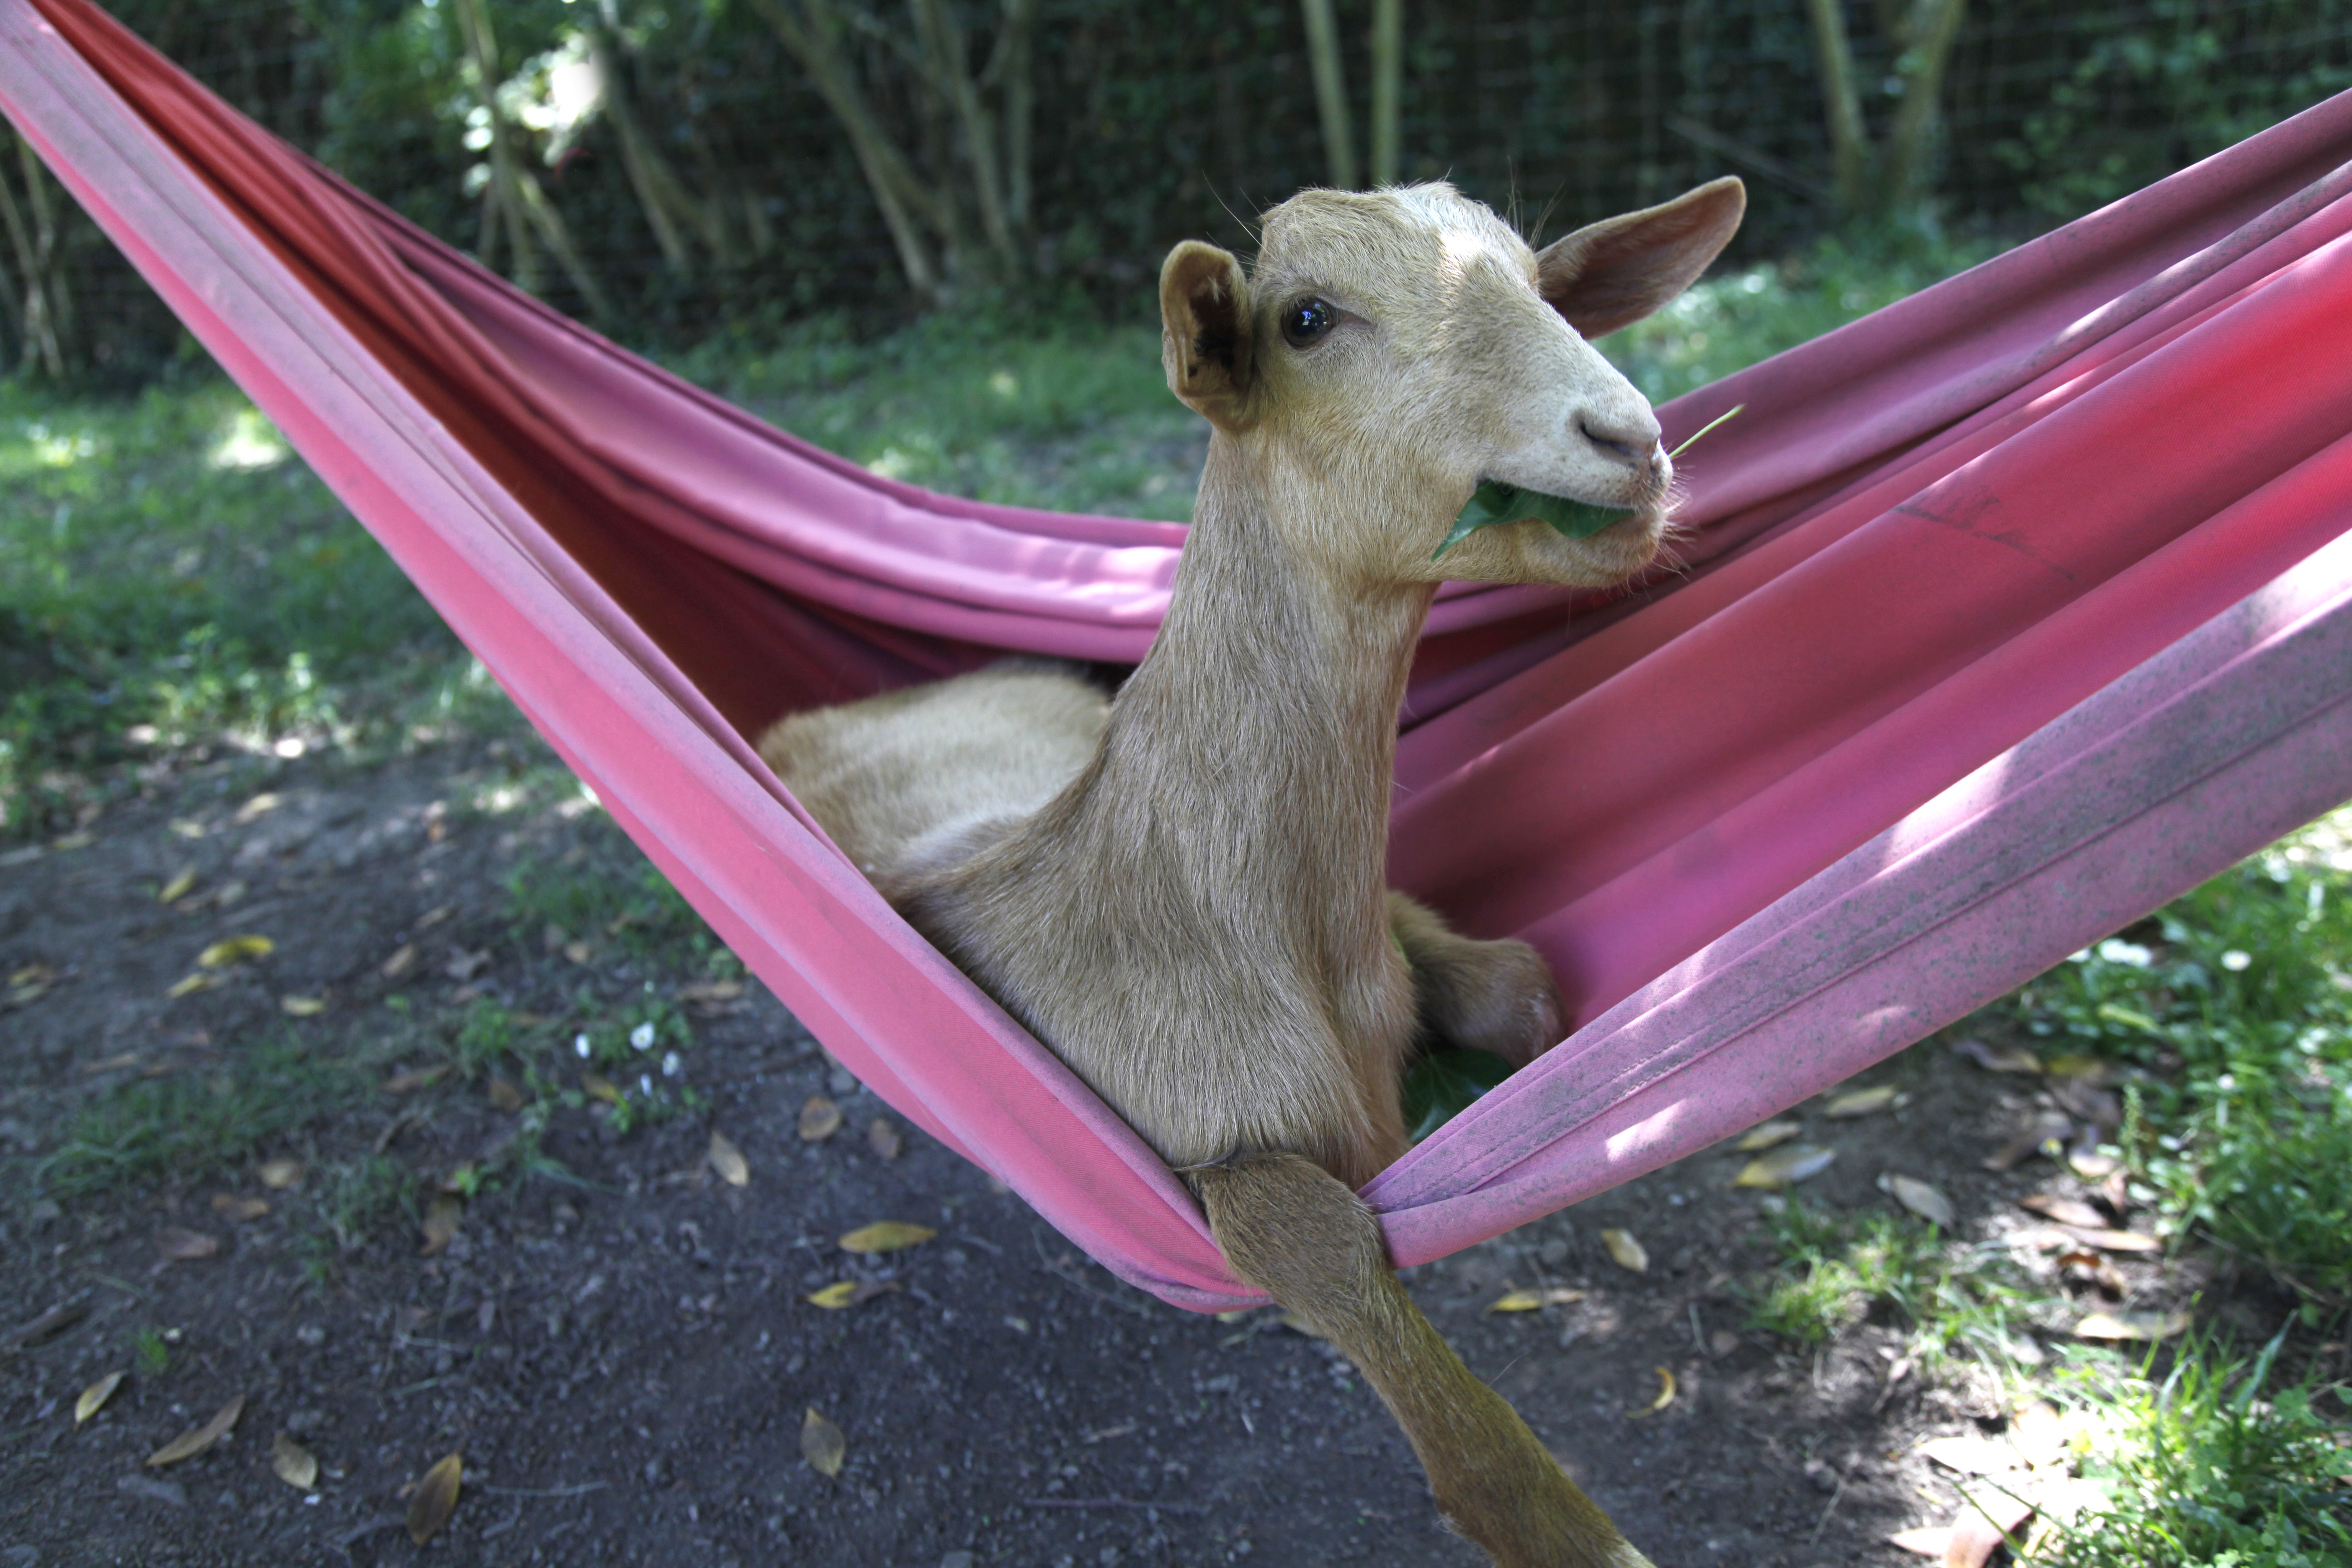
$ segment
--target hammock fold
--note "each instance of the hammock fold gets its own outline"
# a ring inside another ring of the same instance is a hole
[[[1430,1260],[1685,1154],[1850,1077],[2352,795],[2352,93],[2046,237],[1659,411],[1672,439],[1747,403],[1690,460],[1687,569],[1615,598],[1450,584],[1433,610],[1403,715],[1391,876],[1476,934],[1522,934],[1555,964],[1578,1022],[1572,1036],[1369,1184],[1399,1263]],[[747,740],[782,713],[970,668],[1011,651],[1132,662],[1159,625],[1183,528],[985,505],[895,484],[772,429],[551,312],[247,122],[84,0],[0,0],[0,108],[221,363],[387,549],[620,824],[804,1025],[894,1108],[1003,1180],[1106,1267],[1176,1304],[1211,1310],[1255,1300],[1230,1279],[1190,1195],[1119,1118],[890,911],[757,759]]]

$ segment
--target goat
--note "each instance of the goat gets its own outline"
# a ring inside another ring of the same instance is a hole
[[[1255,272],[1205,243],[1178,244],[1160,273],[1164,367],[1172,391],[1213,426],[1193,522],[1159,637],[1113,700],[1067,672],[1010,665],[781,721],[760,742],[782,780],[912,924],[1066,1062],[1189,1182],[1233,1270],[1302,1316],[1360,1366],[1413,1443],[1446,1521],[1508,1568],[1632,1568],[1645,1563],[1501,1398],[1472,1375],[1394,1279],[1375,1219],[1352,1192],[1406,1149],[1399,1079],[1417,1043],[1488,1048],[1521,1064],[1561,1037],[1565,1014],[1548,968],[1523,942],[1471,941],[1383,883],[1397,717],[1416,639],[1441,579],[1610,587],[1643,570],[1662,544],[1672,468],[1649,405],[1586,341],[1644,316],[1687,287],[1727,242],[1745,208],[1740,182],[1724,178],[1658,206],[1591,225],[1536,253],[1488,209],[1443,184],[1301,194],[1266,213]],[[1432,559],[1475,487],[1486,479],[1626,511],[1590,538],[1528,521],[1490,525]]]

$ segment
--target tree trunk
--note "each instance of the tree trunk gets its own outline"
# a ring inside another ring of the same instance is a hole
[[[608,320],[612,313],[604,293],[571,241],[567,226],[520,155],[514,132],[499,100],[499,74],[497,47],[483,0],[457,0],[457,9],[488,122],[490,181],[485,189],[479,258],[485,266],[493,266],[497,245],[502,237],[515,251],[514,280],[528,291],[538,291],[538,266],[530,240],[534,230],[580,294],[593,317]]]
[[[1903,208],[1915,205],[1923,194],[1919,187],[1938,121],[1941,84],[1964,10],[1964,0],[1920,0],[1911,9],[1907,26],[1895,38],[1901,51],[1896,68],[1904,88],[1886,141],[1884,174],[1885,200],[1891,207]]]
[[[1840,211],[1851,214],[1864,204],[1868,151],[1855,85],[1852,50],[1842,11],[1842,0],[1806,0],[1818,59],[1832,165],[1832,185]]]
[[[1343,190],[1355,190],[1359,184],[1351,126],[1345,89],[1342,61],[1331,0],[1301,0],[1307,33],[1308,52],[1332,187]]]
[[[1394,184],[1399,180],[1400,123],[1402,61],[1402,0],[1374,0],[1371,47],[1372,76],[1370,176],[1373,186]]]

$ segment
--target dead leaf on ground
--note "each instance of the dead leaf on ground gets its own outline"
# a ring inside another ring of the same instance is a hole
[[[468,952],[461,948],[455,949],[444,965],[445,972],[449,977],[461,983],[469,981],[490,963],[491,952],[487,946],[478,950]]]
[[[523,1109],[527,1101],[520,1089],[508,1079],[494,1076],[489,1079],[487,1089],[488,1097],[495,1109],[504,1112],[516,1112]]]
[[[1948,1232],[1955,1227],[1957,1215],[1949,1200],[1937,1186],[1909,1176],[1889,1173],[1882,1175],[1877,1184],[1904,1208]]]
[[[1941,1558],[1951,1533],[1946,1525],[1913,1528],[1893,1533],[1886,1538],[1890,1543],[1906,1552],[1926,1557]]]
[[[880,1295],[898,1290],[903,1287],[897,1281],[844,1280],[806,1295],[805,1299],[809,1303],[829,1310],[845,1310]]]
[[[215,1194],[210,1205],[216,1212],[236,1222],[248,1222],[267,1215],[272,1209],[268,1200],[223,1193]]]
[[[835,1102],[823,1096],[812,1096],[803,1103],[798,1117],[798,1135],[804,1142],[820,1142],[831,1138],[843,1125],[843,1114]]]
[[[2086,1246],[2108,1251],[2139,1254],[2153,1254],[2163,1251],[2164,1244],[2156,1237],[2127,1230],[2105,1227],[2091,1228],[2068,1226],[2065,1232],[2071,1238]]]
[[[1628,1231],[1618,1228],[1606,1228],[1600,1233],[1604,1247],[1614,1262],[1626,1270],[1638,1273],[1647,1272],[1649,1256],[1639,1241]]]
[[[299,1162],[281,1158],[264,1162],[257,1173],[265,1186],[273,1190],[285,1190],[297,1184],[302,1178],[305,1170]]]
[[[153,1240],[158,1252],[168,1261],[191,1261],[212,1258],[220,1251],[220,1243],[217,1237],[184,1227],[168,1226],[156,1231]]]
[[[1993,1153],[1980,1162],[1984,1168],[1996,1173],[2005,1173],[2037,1152],[2060,1151],[2073,1129],[2072,1121],[2061,1113],[2045,1110],[2028,1127],[2006,1142]]]
[[[722,1133],[715,1130],[709,1135],[708,1146],[708,1160],[714,1170],[727,1184],[740,1188],[747,1186],[749,1178],[748,1163],[737,1146]]]
[[[278,1478],[299,1490],[309,1491],[315,1484],[319,1471],[318,1461],[312,1454],[288,1434],[282,1431],[274,1436],[271,1451],[272,1468]]]
[[[2063,1053],[2051,1057],[2044,1064],[2044,1073],[2055,1079],[2074,1079],[2095,1083],[2104,1082],[2110,1075],[2110,1065],[2103,1058],[2085,1053]]]
[[[146,1467],[158,1468],[179,1462],[205,1451],[235,1426],[246,1401],[242,1394],[235,1396],[208,1421],[185,1432],[149,1456],[143,1462]]]
[[[625,1098],[621,1089],[610,1080],[600,1074],[583,1070],[579,1079],[582,1089],[591,1097],[610,1105],[617,1106],[623,1104]]]
[[[119,1370],[108,1373],[85,1388],[76,1401],[74,1415],[75,1425],[79,1426],[95,1415],[105,1405],[124,1379],[125,1373]]]
[[[2163,1312],[2151,1310],[2092,1312],[2077,1322],[2073,1331],[2078,1338],[2148,1342],[2172,1338],[2189,1327],[2190,1314],[2185,1311]]]
[[[192,889],[197,879],[197,868],[193,863],[184,867],[170,879],[156,893],[157,902],[168,905],[174,902]]]
[[[886,1117],[877,1117],[870,1123],[866,1135],[870,1148],[884,1160],[896,1160],[903,1151],[903,1140],[895,1127]]]
[[[2021,1406],[2011,1414],[2007,1436],[2027,1463],[2038,1469],[2053,1468],[2067,1458],[2071,1428],[2064,1413],[2051,1400],[2038,1398]]]
[[[323,996],[310,996],[289,994],[279,997],[279,1010],[289,1016],[300,1017],[315,1016],[324,1012],[329,1005]]]
[[[593,952],[587,941],[572,940],[564,943],[562,949],[564,957],[574,964],[585,966],[593,963]]]
[[[1771,1121],[1753,1128],[1732,1145],[1735,1152],[1754,1153],[1771,1148],[1799,1134],[1802,1130],[1801,1123],[1792,1121]]]
[[[1942,1467],[1968,1476],[1995,1475],[2021,1468],[2021,1458],[2009,1444],[1978,1436],[1958,1436],[1937,1438],[1920,1444],[1915,1451]]]
[[[453,1513],[458,1499],[462,1477],[462,1455],[452,1452],[430,1468],[411,1496],[405,1520],[407,1532],[415,1544],[421,1546],[445,1525]]]
[[[444,1251],[456,1237],[464,1215],[463,1200],[454,1195],[445,1194],[435,1196],[422,1223],[422,1238],[419,1248],[419,1256],[435,1256]]]
[[[1628,1413],[1636,1418],[1663,1411],[1673,1404],[1677,1394],[1676,1380],[1672,1371],[1664,1366],[1654,1366],[1654,1373],[1659,1381],[1659,1391],[1648,1405]]]
[[[1486,1312],[1520,1312],[1537,1310],[1546,1306],[1569,1304],[1586,1300],[1590,1292],[1565,1287],[1555,1287],[1541,1290],[1514,1289],[1498,1298],[1486,1308]]]
[[[807,1410],[801,1434],[801,1445],[803,1457],[812,1467],[829,1479],[838,1478],[845,1462],[846,1447],[845,1436],[839,1426],[811,1406]]]
[[[247,934],[227,938],[210,944],[198,954],[197,963],[200,967],[209,969],[226,968],[247,961],[268,956],[274,951],[275,943],[269,937],[255,934]]]
[[[1986,1070],[2004,1074],[2039,1075],[2042,1070],[2042,1059],[2031,1049],[2017,1046],[1998,1046],[1975,1038],[1965,1038],[1950,1042],[1951,1050],[1969,1058]]]
[[[2007,1492],[1993,1483],[1973,1489],[1961,1488],[1964,1500],[1951,1524],[1942,1560],[1942,1568],[1984,1568],[1997,1550],[2011,1543],[2010,1535],[2032,1516],[2032,1505]]]
[[[2066,1226],[2093,1229],[2106,1228],[2107,1216],[2095,1207],[2080,1200],[2047,1194],[2033,1194],[2017,1200],[2019,1206]]]
[[[1841,1093],[1829,1100],[1822,1108],[1822,1114],[1829,1120],[1854,1119],[1876,1113],[1895,1104],[1899,1097],[1899,1090],[1893,1085],[1881,1085]]]
[[[704,980],[688,983],[677,991],[677,1000],[705,1007],[734,1001],[743,994],[745,988],[743,983],[732,980],[716,981]]]
[[[838,1244],[844,1250],[859,1254],[880,1254],[912,1247],[935,1238],[937,1232],[929,1227],[906,1222],[886,1221],[863,1226],[840,1237]]]
[[[198,970],[190,973],[169,988],[165,994],[168,999],[176,999],[211,987],[219,983],[217,977]]]
[[[396,979],[404,974],[413,965],[416,956],[415,943],[408,942],[401,945],[380,964],[379,973],[383,979]]]
[[[281,803],[281,797],[275,793],[264,791],[250,798],[241,805],[232,819],[236,826],[247,826],[260,816],[278,807]]]
[[[1748,1188],[1777,1189],[1810,1178],[1828,1167],[1834,1160],[1836,1152],[1809,1144],[1784,1144],[1749,1162],[1735,1177],[1734,1186]]]
[[[438,1081],[448,1070],[446,1064],[420,1068],[404,1069],[386,1079],[381,1086],[383,1093],[401,1095],[429,1087]]]

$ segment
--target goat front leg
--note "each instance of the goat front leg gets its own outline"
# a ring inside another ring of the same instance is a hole
[[[1214,1237],[1237,1273],[1304,1318],[1360,1367],[1409,1437],[1428,1476],[1438,1510],[1454,1529],[1491,1554],[1499,1568],[1652,1568],[1600,1509],[1578,1488],[1508,1404],[1471,1373],[1407,1295],[1389,1265],[1377,1219],[1353,1193],[1315,1163],[1294,1153],[1249,1154],[1187,1172],[1206,1211]]]
[[[1514,940],[1479,941],[1458,935],[1434,911],[1393,889],[1387,894],[1390,928],[1411,967],[1416,1006],[1422,1027],[1434,1047],[1488,1050],[1518,1068],[1565,1037],[1567,1012],[1548,963],[1527,943]]]

